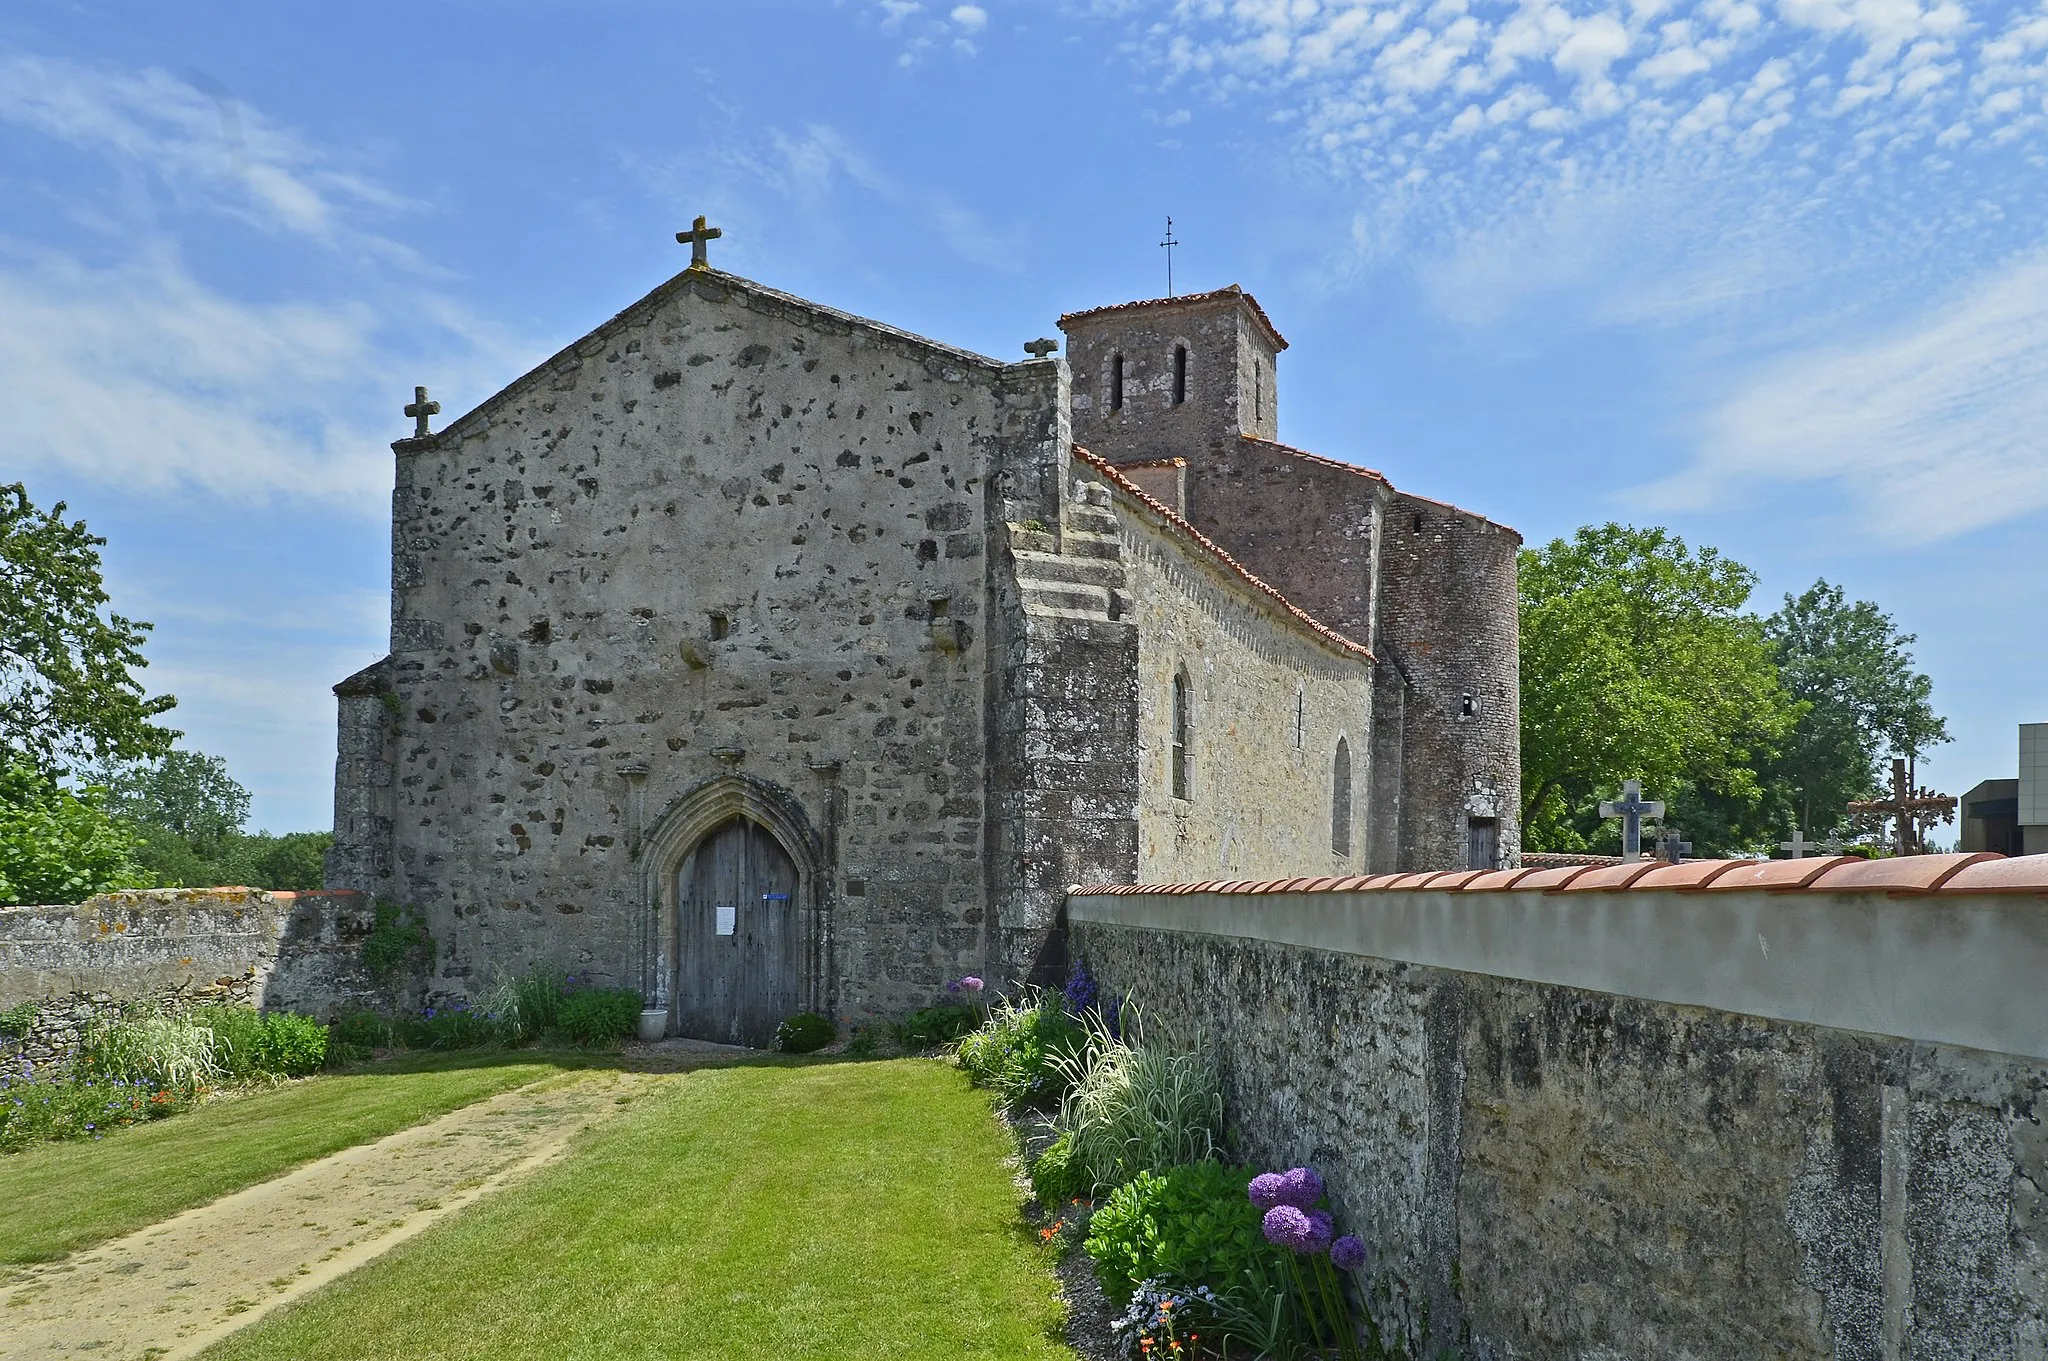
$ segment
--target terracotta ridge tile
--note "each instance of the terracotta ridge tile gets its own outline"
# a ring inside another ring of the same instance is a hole
[[[1072,452],[1090,466],[1110,479],[1117,490],[1136,500],[1148,510],[1163,519],[1170,528],[1190,538],[1254,588],[1269,597],[1318,637],[1339,649],[1370,660],[1377,660],[1370,650],[1313,617],[1290,601],[1284,594],[1257,576],[1176,512],[1144,491],[1110,464],[1081,445],[1072,444]]]

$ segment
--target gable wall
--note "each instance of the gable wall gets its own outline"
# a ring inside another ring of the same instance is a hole
[[[659,933],[631,850],[690,789],[737,774],[780,791],[838,867],[815,886],[830,929],[825,969],[841,1010],[902,1010],[984,958],[983,812],[986,476],[1000,427],[1033,428],[1016,408],[1060,403],[1056,382],[1005,386],[1002,367],[730,286],[711,276],[660,293],[426,447],[402,453],[394,502],[393,850],[389,893],[429,908],[448,989],[472,988],[486,970],[543,960],[651,991]],[[709,611],[727,614],[730,637],[709,638]],[[947,597],[946,620],[934,625],[929,601]],[[665,911],[673,889],[652,865]]]

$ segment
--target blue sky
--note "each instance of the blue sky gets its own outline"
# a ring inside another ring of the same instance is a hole
[[[1888,608],[1910,632],[1957,738],[1925,768],[1950,793],[2015,768],[2015,723],[2048,719],[2048,108],[2048,7],[1891,0],[1293,0],[635,3],[113,5],[16,0],[0,16],[0,470],[103,532],[117,607],[155,623],[149,681],[177,694],[189,744],[226,757],[272,830],[329,825],[334,682],[384,651],[390,451],[415,382],[458,414],[684,265],[672,234],[701,211],[725,229],[714,262],[767,284],[1005,358],[1068,310],[1163,292],[1162,220],[1174,215],[1180,288],[1245,284],[1293,343],[1280,369],[1282,436],[1519,527],[1534,543],[1607,518],[1667,524],[1758,569],[1764,609],[1823,575]]]

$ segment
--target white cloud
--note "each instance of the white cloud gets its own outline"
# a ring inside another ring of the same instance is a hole
[[[951,9],[950,16],[953,22],[969,33],[977,32],[988,24],[988,12],[978,5],[963,4]]]
[[[388,212],[405,206],[405,201],[362,176],[334,167],[330,158],[237,99],[208,93],[163,71],[109,72],[55,59],[19,54],[0,58],[0,119],[63,141],[82,150],[140,164],[169,187],[266,230],[299,234],[330,242],[355,235],[345,219],[365,207]]]
[[[5,407],[10,457],[25,466],[60,467],[112,486],[148,491],[199,489],[232,502],[260,502],[278,497],[338,502],[372,514],[389,480],[387,441],[393,422],[370,423],[350,407],[363,377],[378,367],[372,340],[377,319],[366,306],[254,306],[230,300],[196,282],[172,259],[161,256],[120,269],[92,270],[57,256],[0,275],[0,407]]]
[[[1645,491],[1644,502],[1653,509],[1690,509],[1765,495],[1771,484],[1825,482],[1853,513],[1858,528],[1879,541],[1912,544],[1940,540],[2048,506],[2048,254],[2003,269],[1921,320],[1864,343],[1789,357],[1739,391],[1716,413],[1702,456],[1692,468]]]

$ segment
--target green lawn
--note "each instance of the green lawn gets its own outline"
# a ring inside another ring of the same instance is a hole
[[[1049,1263],[1019,1218],[1005,1135],[961,1072],[926,1059],[885,1062],[750,1066],[698,1071],[591,1134],[562,1162],[474,1206],[358,1271],[207,1350],[206,1361],[343,1361],[348,1358],[453,1361],[803,1358],[1067,1358]]]
[[[130,1128],[98,1141],[50,1143],[0,1158],[5,1210],[0,1213],[0,1265],[48,1260],[129,1232],[332,1153],[377,1138],[555,1072],[579,1060],[520,1054],[468,1054],[409,1057],[206,1103],[194,1111]]]

